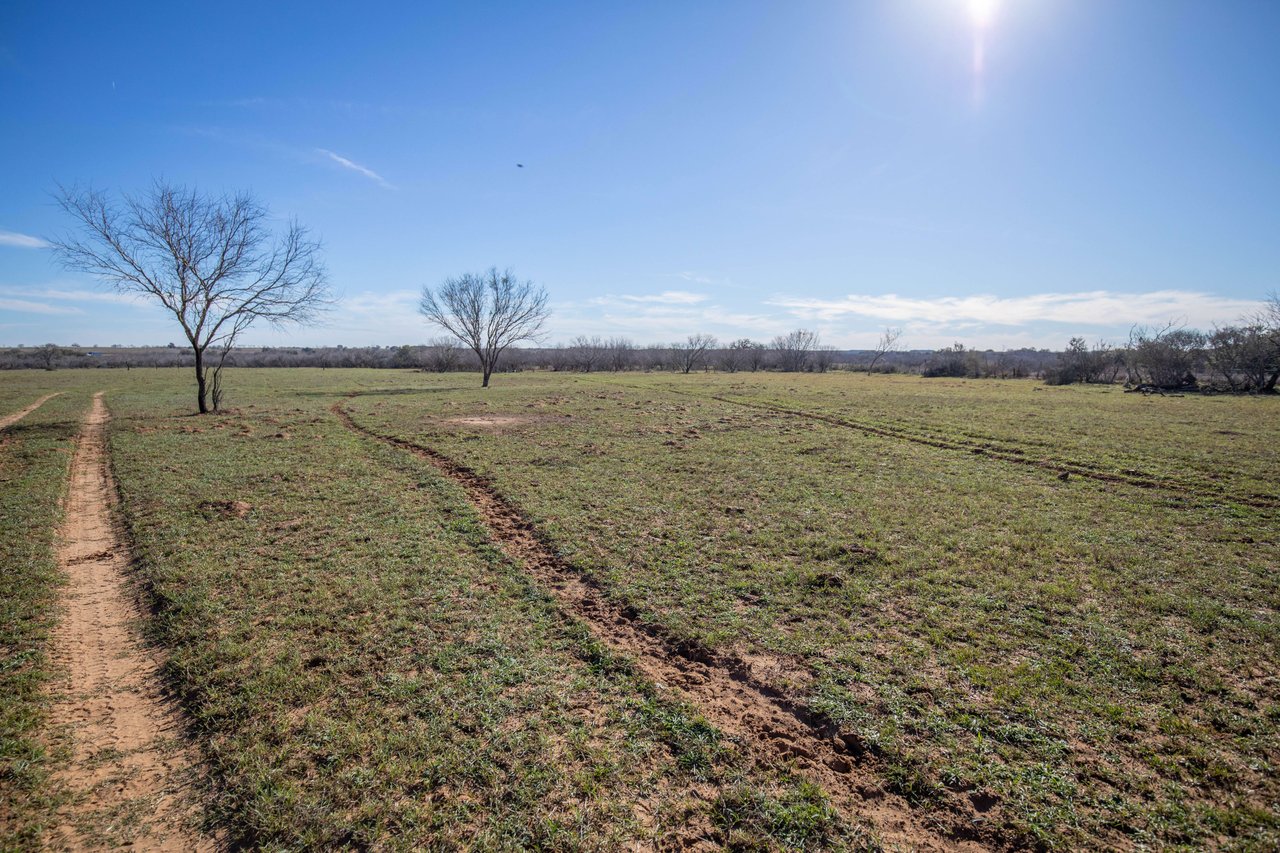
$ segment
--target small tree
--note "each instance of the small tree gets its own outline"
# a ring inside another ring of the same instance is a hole
[[[572,369],[586,373],[590,373],[604,361],[608,345],[598,336],[588,337],[584,335],[579,335],[570,342],[568,356]]]
[[[762,346],[745,337],[731,342],[726,349],[721,352],[718,366],[727,373],[734,373],[745,367],[750,367],[754,370],[759,365],[753,364],[752,358],[756,350],[762,350]]]
[[[966,349],[962,342],[956,342],[952,346],[942,348],[934,352],[926,362],[921,372],[922,376],[930,378],[943,377],[964,377],[968,375],[977,376],[977,367],[973,352]]]
[[[808,370],[811,354],[819,345],[819,336],[817,332],[804,329],[797,329],[785,335],[775,337],[772,344],[777,356],[777,366],[785,372],[798,372]]]
[[[1163,389],[1173,389],[1197,384],[1194,369],[1202,357],[1206,339],[1200,332],[1179,327],[1176,323],[1171,323],[1154,330],[1136,326],[1131,332],[1126,358],[1130,381]]]
[[[1269,296],[1262,311],[1251,319],[1251,323],[1260,329],[1260,333],[1271,348],[1273,368],[1267,377],[1261,390],[1270,393],[1275,392],[1280,376],[1280,293],[1273,291]]]
[[[1273,390],[1280,371],[1280,352],[1261,325],[1222,326],[1208,336],[1207,363],[1224,381],[1230,390],[1260,392]]]
[[[125,197],[119,206],[98,190],[60,187],[55,199],[77,222],[84,234],[53,241],[64,267],[98,276],[123,293],[140,294],[158,302],[177,319],[194,354],[198,408],[202,414],[219,408],[222,398],[221,371],[239,335],[259,319],[275,326],[312,322],[329,302],[326,274],[320,259],[320,244],[294,221],[277,237],[269,231],[269,210],[250,195],[214,196],[157,180],[147,194]]]
[[[625,337],[613,337],[607,343],[607,363],[610,370],[617,372],[629,369],[634,359],[635,344]]]
[[[460,349],[457,342],[454,338],[441,336],[428,342],[427,365],[426,369],[436,372],[450,372],[457,369],[460,353]]]
[[[38,360],[45,371],[55,371],[59,360],[63,354],[63,350],[57,345],[52,343],[48,343],[37,349]]]
[[[696,367],[704,362],[709,349],[715,347],[717,342],[715,336],[700,333],[688,336],[685,342],[672,344],[670,350],[674,368],[687,375]]]
[[[545,289],[535,286],[532,281],[518,281],[509,269],[501,273],[492,267],[486,274],[467,274],[445,280],[435,293],[424,285],[419,310],[429,320],[445,329],[476,354],[482,370],[482,387],[487,387],[503,351],[516,342],[538,339],[550,314]]]
[[[903,331],[899,328],[886,327],[873,350],[873,356],[866,369],[867,375],[871,375],[876,364],[886,355],[896,350]]]

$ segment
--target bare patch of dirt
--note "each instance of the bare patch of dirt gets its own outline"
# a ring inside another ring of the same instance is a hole
[[[57,559],[67,578],[62,601],[63,613],[53,635],[51,657],[63,675],[54,684],[50,717],[53,731],[64,738],[70,761],[55,775],[55,784],[69,795],[45,844],[52,849],[79,849],[137,845],[137,849],[165,851],[212,850],[215,845],[196,831],[198,812],[190,800],[195,765],[181,744],[179,715],[162,694],[156,661],[137,634],[135,626],[142,612],[125,584],[129,554],[112,512],[113,489],[106,447],[107,410],[100,393],[95,396],[73,458],[65,520],[60,531]]]
[[[219,515],[228,517],[245,518],[252,509],[252,505],[246,502],[238,500],[228,500],[226,501],[208,501],[200,503],[198,508],[208,516]]]
[[[443,423],[453,425],[487,428],[500,428],[526,424],[535,420],[536,418],[529,416],[501,415],[459,417],[447,419]]]
[[[338,403],[332,409],[347,428],[409,452],[429,462],[463,488],[503,551],[560,601],[567,610],[588,625],[599,641],[631,658],[639,670],[660,688],[677,691],[720,730],[739,741],[761,767],[789,767],[823,788],[850,823],[872,826],[886,847],[926,851],[949,850],[980,850],[1003,844],[991,834],[1000,821],[995,814],[980,830],[958,810],[919,814],[902,798],[886,792],[869,759],[844,741],[836,729],[770,680],[783,668],[781,661],[762,657],[750,660],[712,650],[663,634],[659,628],[642,622],[634,611],[611,602],[603,589],[573,569],[540,539],[532,524],[480,476],[438,452],[395,437],[382,435],[357,424]]]
[[[12,414],[0,418],[0,429],[4,429],[21,420],[34,411],[50,399],[59,395],[60,392],[57,392],[45,395],[26,407]]]

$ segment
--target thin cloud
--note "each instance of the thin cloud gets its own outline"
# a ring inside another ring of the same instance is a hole
[[[603,296],[590,300],[591,304],[600,305],[635,304],[662,305],[694,305],[704,302],[708,299],[707,295],[683,291],[668,290],[658,294]]]
[[[1208,293],[1172,290],[1129,294],[1107,291],[1038,294],[1016,297],[977,295],[957,297],[913,298],[894,294],[872,295],[851,295],[835,300],[788,297],[779,297],[767,303],[784,308],[800,319],[832,321],[858,316],[903,323],[920,322],[943,324],[953,327],[965,325],[1019,326],[1047,322],[1099,326],[1154,324],[1177,320],[1204,327],[1231,321],[1259,310],[1261,302],[1223,297]]]
[[[399,339],[421,341],[435,331],[417,309],[422,294],[419,290],[399,289],[387,292],[363,291],[345,295],[341,298],[339,308],[326,328],[337,334],[346,333],[373,334],[379,337],[395,334]]]
[[[64,306],[17,299],[0,298],[0,310],[4,310],[16,312],[50,315],[76,315],[85,313],[80,309],[72,306]]]
[[[688,271],[677,272],[674,276],[690,282],[700,284],[709,284],[713,283],[713,279],[707,276]]]
[[[0,229],[0,245],[21,248],[40,249],[52,247],[50,243],[40,238],[16,232]]]
[[[76,289],[68,290],[51,287],[0,287],[0,297],[21,297],[60,301],[81,302],[100,302],[131,305],[145,304],[151,300],[139,294],[123,293],[106,290],[94,290]]]
[[[386,189],[395,189],[392,185],[376,172],[368,168],[327,149],[317,148],[316,152],[326,156],[331,160],[344,168],[354,171],[372,180]]]

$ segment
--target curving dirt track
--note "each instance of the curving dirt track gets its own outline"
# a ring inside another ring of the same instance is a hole
[[[45,395],[26,407],[12,414],[0,418],[0,429],[4,429],[21,420],[34,411],[50,399],[58,395],[61,392],[56,392]]]
[[[214,849],[194,828],[198,812],[187,799],[195,767],[179,741],[179,716],[161,692],[157,663],[136,633],[141,610],[127,586],[128,551],[112,513],[113,488],[106,447],[106,425],[110,417],[100,393],[96,394],[73,457],[65,520],[59,532],[58,563],[68,580],[63,592],[63,614],[53,634],[51,656],[63,678],[54,684],[50,720],[56,736],[64,738],[70,759],[54,778],[56,787],[67,799],[45,844],[52,849],[99,849],[122,846],[161,851]]]
[[[338,404],[332,409],[347,428],[419,456],[461,486],[504,552],[564,605],[567,611],[587,624],[598,640],[630,657],[642,673],[660,686],[676,689],[714,725],[743,744],[755,760],[766,766],[787,764],[827,791],[832,803],[849,821],[869,825],[888,848],[924,851],[975,850],[1006,846],[988,815],[975,821],[973,815],[947,809],[928,814],[917,813],[904,799],[886,792],[873,768],[867,765],[856,744],[850,744],[820,719],[770,685],[761,675],[779,662],[740,659],[679,643],[640,621],[637,615],[609,601],[603,590],[578,573],[545,544],[522,515],[477,474],[430,449],[362,427]]]

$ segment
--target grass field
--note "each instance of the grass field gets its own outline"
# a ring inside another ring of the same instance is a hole
[[[7,375],[0,384],[0,418],[16,412],[48,393],[59,393],[21,421],[0,431],[0,703],[0,827],[6,828],[5,847],[17,848],[34,844],[51,815],[56,797],[46,782],[50,766],[56,759],[56,736],[42,727],[46,683],[50,676],[46,652],[49,631],[54,619],[59,579],[51,552],[78,422],[90,401],[77,376],[26,374]]]
[[[34,838],[56,793],[41,782],[56,753],[40,747],[41,650],[58,584],[48,554],[75,421],[100,389],[113,413],[111,455],[141,587],[155,611],[148,629],[169,654],[166,674],[190,720],[190,736],[209,769],[210,818],[232,842],[278,849],[351,846],[601,849],[699,844],[759,850],[873,846],[1275,848],[1280,842],[1280,575],[1277,400],[1227,397],[1143,398],[1114,389],[856,375],[511,375],[482,391],[473,376],[380,371],[240,370],[229,375],[232,412],[194,418],[185,371],[0,373],[0,416],[52,391],[63,392],[4,434],[5,590],[3,722],[3,830],[9,840]],[[795,740],[757,741],[709,704],[705,676],[720,671],[806,724],[831,755]],[[548,554],[540,566],[512,555],[477,493],[517,513]],[[707,667],[686,685],[664,683],[650,664],[657,653]],[[598,603],[578,607],[555,572],[584,579]],[[612,644],[620,622],[648,633],[634,655]]]

